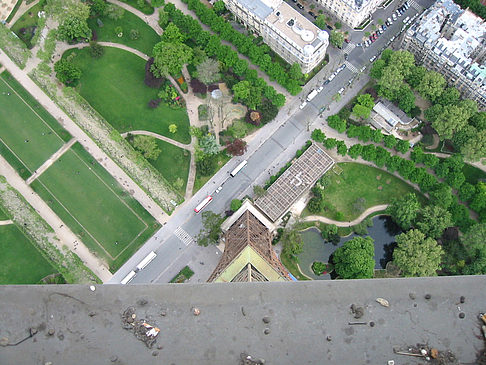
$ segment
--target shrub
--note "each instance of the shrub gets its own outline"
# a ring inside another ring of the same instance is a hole
[[[199,80],[196,78],[192,78],[190,84],[192,89],[194,93],[205,94],[207,93],[207,86]]]
[[[146,63],[145,68],[145,77],[144,82],[148,87],[155,88],[157,89],[161,87],[165,79],[161,77],[160,78],[155,76],[151,71],[151,67],[154,61],[154,58],[149,58]]]
[[[89,52],[91,56],[92,57],[97,59],[98,58],[102,57],[104,53],[104,48],[95,42],[90,42]]]
[[[327,266],[326,264],[322,262],[316,261],[315,263],[314,261],[311,267],[314,273],[314,274],[319,276],[323,274],[327,273]]]
[[[153,109],[158,107],[161,101],[161,99],[159,98],[157,99],[153,99],[149,101],[148,106],[148,107]]]
[[[129,33],[129,37],[131,40],[135,40],[139,39],[140,35],[140,32],[136,29],[131,29]]]
[[[151,5],[156,8],[157,7],[159,7],[165,5],[165,1],[163,0],[151,0]]]

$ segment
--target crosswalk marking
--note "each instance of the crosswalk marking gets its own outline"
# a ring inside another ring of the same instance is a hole
[[[351,52],[356,46],[354,43],[348,43],[344,49],[343,48],[343,53],[345,53],[350,54]]]
[[[354,65],[347,61],[345,61],[346,67],[352,71],[352,72],[357,73],[358,73],[358,70]]]
[[[411,6],[417,10],[418,11],[420,11],[422,9],[420,5],[414,0],[409,0],[410,6]]]
[[[194,240],[182,227],[178,227],[174,232],[175,235],[187,246],[192,243],[194,242]]]

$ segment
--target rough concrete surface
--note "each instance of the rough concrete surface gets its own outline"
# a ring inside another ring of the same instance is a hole
[[[265,360],[265,364],[387,364],[387,360],[394,360],[396,365],[426,363],[422,358],[394,354],[393,346],[404,348],[421,343],[442,351],[450,350],[461,363],[475,363],[476,353],[483,348],[478,313],[486,310],[486,276],[450,277],[276,283],[172,284],[150,285],[98,285],[93,292],[89,286],[70,285],[20,286],[0,286],[0,364],[182,364],[239,364],[241,352]],[[122,328],[121,314],[130,306],[134,307],[138,320],[144,319],[161,330],[151,350],[129,330]],[[364,315],[356,320],[349,308],[353,305],[363,307]],[[389,301],[389,307],[382,306],[375,300],[380,297]],[[16,346],[11,346],[35,332],[36,334]],[[365,324],[349,325],[357,321]]]

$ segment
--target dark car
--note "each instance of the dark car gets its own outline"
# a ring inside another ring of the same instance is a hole
[[[291,0],[295,3],[297,3],[297,0]]]
[[[344,40],[346,43],[350,43],[350,40],[347,38],[346,38]]]
[[[311,11],[308,12],[308,13],[311,17],[316,18],[316,15]]]
[[[332,30],[333,30],[333,27],[329,25],[326,25],[327,29]]]
[[[303,10],[304,8],[304,6],[302,4],[298,3],[296,4],[299,9]]]

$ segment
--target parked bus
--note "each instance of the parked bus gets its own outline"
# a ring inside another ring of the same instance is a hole
[[[204,200],[200,202],[194,210],[197,214],[198,213],[202,210],[212,201],[213,197],[210,195],[208,195]]]
[[[141,270],[147,266],[152,260],[154,260],[157,255],[156,254],[153,250],[136,266],[137,270],[137,271]]]
[[[243,161],[229,174],[233,177],[242,169],[246,166],[248,162],[246,161],[248,160],[245,160]]]
[[[127,284],[136,276],[136,272],[132,270],[133,271],[130,271],[128,275],[124,278],[121,280],[121,284]]]

